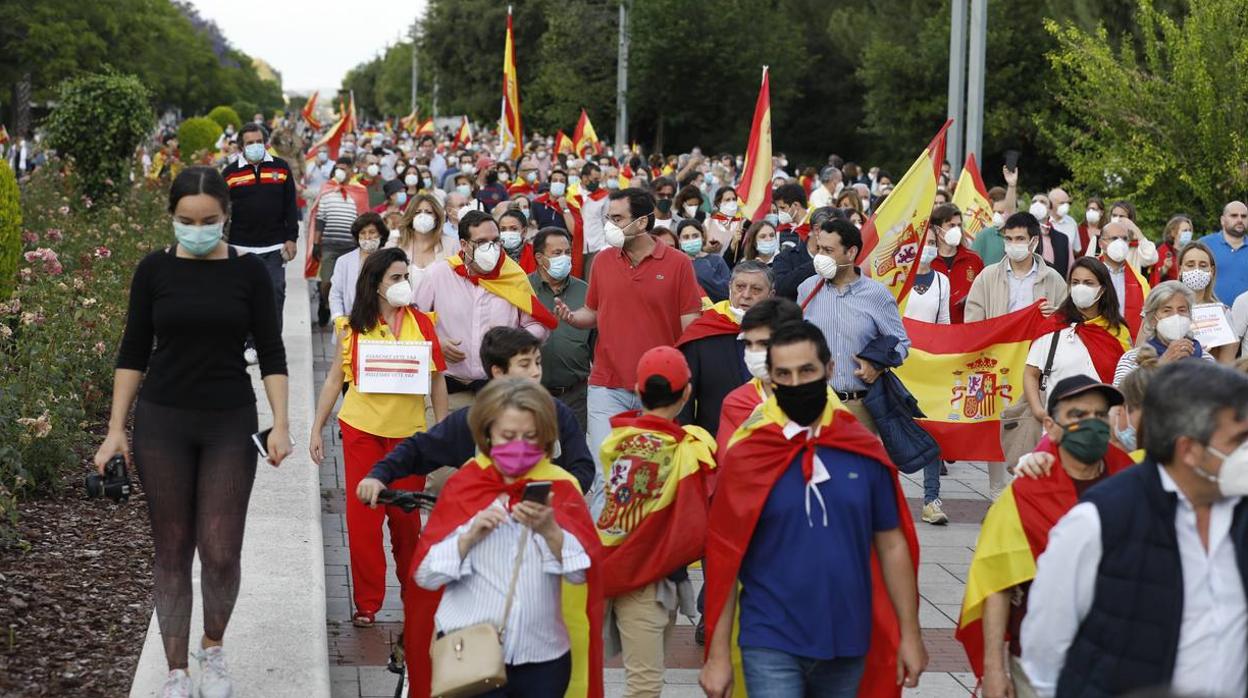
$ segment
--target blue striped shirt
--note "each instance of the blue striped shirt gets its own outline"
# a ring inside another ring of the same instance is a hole
[[[853,374],[858,368],[856,357],[875,337],[892,336],[899,338],[897,349],[904,360],[910,346],[910,341],[905,331],[895,299],[884,285],[859,273],[858,279],[840,289],[818,276],[811,276],[799,286],[797,298],[802,301],[809,297],[817,285],[824,285],[805,307],[804,316],[822,331],[829,345],[834,364],[831,384],[834,390],[841,392],[865,391],[869,386]]]

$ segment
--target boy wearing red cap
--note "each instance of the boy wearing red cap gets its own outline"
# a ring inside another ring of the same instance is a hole
[[[671,346],[658,346],[645,352],[638,363],[636,389],[644,410],[620,413],[611,419],[612,430],[601,447],[606,504],[596,524],[605,550],[602,567],[609,633],[622,652],[626,679],[626,695],[632,698],[659,698],[663,686],[665,638],[677,606],[676,586],[667,577],[700,557],[705,541],[708,507],[707,476],[715,466],[715,439],[705,430],[696,426],[681,426],[674,420],[691,396],[690,371],[683,354]]]

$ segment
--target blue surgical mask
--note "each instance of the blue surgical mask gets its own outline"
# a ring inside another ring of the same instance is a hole
[[[470,185],[465,184],[461,184],[456,187],[456,191],[460,194],[466,197],[470,197],[472,192]]]
[[[701,238],[694,238],[696,239],[682,240],[680,243],[681,250],[690,256],[694,256],[702,252],[703,242]]]
[[[557,280],[562,280],[568,277],[572,268],[572,259],[570,255],[560,255],[560,256],[548,258],[549,265],[547,271],[551,277]]]
[[[779,242],[778,238],[773,238],[766,240],[758,240],[756,243],[756,247],[759,254],[766,256],[775,254],[778,249]]]
[[[259,143],[252,143],[244,146],[244,155],[248,161],[254,163],[259,162],[264,158],[265,152],[265,145],[260,141]]]
[[[1177,247],[1182,248],[1189,244],[1192,240],[1193,235],[1193,231],[1184,229],[1180,231],[1177,236]]]
[[[566,184],[563,182],[553,182],[550,186],[550,194],[555,197],[563,197],[566,191]]]
[[[765,215],[764,220],[773,227],[779,226],[779,216],[776,214],[769,214],[771,213]]]
[[[399,191],[396,195],[395,203],[399,206],[403,206],[407,203],[408,199],[408,195],[406,191]]]
[[[177,242],[192,255],[198,257],[206,256],[216,247],[223,237],[224,222],[205,225],[195,225],[185,224],[175,220],[172,224]]]
[[[1129,452],[1137,449],[1137,435],[1135,427],[1129,425],[1123,430],[1115,430],[1117,439],[1123,446],[1125,450]]]

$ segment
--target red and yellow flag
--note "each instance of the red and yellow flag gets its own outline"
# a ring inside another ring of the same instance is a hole
[[[975,460],[1000,461],[1003,457],[999,439],[1000,413],[1007,407],[1023,399],[1023,374],[1031,342],[1052,329],[1052,322],[1042,316],[1038,303],[1014,313],[982,321],[957,325],[941,325],[909,319],[903,319],[911,344],[907,360],[894,371],[914,396],[927,418],[919,422],[939,443],[942,457],[949,460]]]
[[[418,135],[437,133],[436,132],[432,116],[419,124],[414,133]]]
[[[1123,314],[1130,332],[1130,337],[1132,341],[1138,336],[1142,323],[1143,303],[1151,291],[1151,286],[1145,276],[1129,263],[1125,263],[1124,284]],[[1108,264],[1104,255],[1098,258],[1104,263]]]
[[[973,153],[968,153],[966,162],[955,189],[952,201],[962,213],[962,230],[965,237],[973,241],[978,232],[992,225],[992,206],[988,196]]]
[[[600,152],[597,135],[585,109],[583,108],[574,131],[572,141],[574,153],[579,157],[584,157],[589,153],[596,154]]]
[[[770,212],[772,192],[771,186],[772,164],[772,138],[770,109],[769,68],[764,65],[760,90],[757,98],[737,196],[741,202],[740,213],[746,219],[757,222]]]
[[[451,147],[453,149],[468,148],[472,143],[472,136],[469,122],[466,115],[462,117],[461,124],[454,137]]]
[[[703,554],[709,503],[706,475],[715,467],[715,440],[702,427],[681,426],[667,419],[634,412],[621,414],[611,419],[612,431],[603,443],[600,452],[604,478],[617,485],[608,489],[605,505],[596,525],[604,548],[603,573],[605,597],[611,597],[644,586],[699,558]]]
[[[349,94],[349,102],[346,112],[347,118],[347,122],[344,128],[346,132],[356,132],[359,127],[353,89]]]
[[[2,124],[0,124],[0,144],[3,144],[9,142],[10,138],[6,127]]]
[[[857,261],[864,266],[868,276],[884,284],[901,305],[911,288],[919,254],[924,243],[937,187],[937,177],[944,158],[946,132],[953,119],[949,119],[944,125],[888,196],[862,227],[863,248]]]
[[[572,141],[562,130],[558,130],[555,137],[554,142],[553,154],[557,154],[561,153],[572,154],[575,152]]]
[[[523,151],[523,137],[518,90],[518,80],[516,68],[511,5],[508,10],[503,69],[503,90],[499,130],[503,153],[506,158],[514,160],[519,158]]]
[[[319,130],[323,126],[315,116],[315,109],[319,96],[319,91],[314,91],[307,100],[301,112],[302,117],[307,124],[315,130]]]
[[[478,276],[469,274],[461,253],[447,258],[447,262],[455,273],[463,277],[475,285],[480,285],[493,294],[503,299],[521,311],[531,316],[552,331],[558,326],[558,320],[535,296],[527,275],[521,267],[507,256],[502,254],[498,266],[488,274]]]
[[[678,348],[687,343],[704,338],[729,334],[736,335],[740,333],[740,319],[731,311],[731,301],[727,300],[714,304],[703,311],[701,315],[685,329],[675,345]]]
[[[320,147],[324,146],[329,148],[329,158],[333,160],[337,159],[343,135],[348,132],[346,125],[346,116],[339,118],[321,138],[313,144],[311,148],[305,153],[305,161],[313,162]]]
[[[414,108],[408,115],[399,118],[399,126],[401,130],[410,131],[414,129],[419,122],[418,117],[418,108]]]

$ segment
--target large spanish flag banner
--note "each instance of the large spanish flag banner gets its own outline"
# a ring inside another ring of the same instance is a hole
[[[499,131],[503,153],[508,159],[517,160],[523,152],[522,141],[522,129],[518,91],[518,80],[516,68],[512,18],[512,9],[509,4],[508,10],[503,69],[503,90]]]
[[[1054,328],[1053,323],[1040,313],[1041,302],[1007,315],[978,322],[955,325],[932,324],[909,319],[902,320],[912,344],[907,360],[894,371],[917,400],[919,407],[928,418],[919,422],[939,443],[942,457],[948,460],[974,460],[999,461],[1003,458],[999,436],[1000,414],[1006,407],[1023,399],[1023,372],[1031,342]]]
[[[973,153],[968,153],[966,162],[956,186],[952,201],[962,213],[962,228],[964,237],[971,242],[982,229],[992,226],[992,207]]]
[[[740,213],[746,220],[759,221],[769,213],[772,200],[771,180],[772,170],[772,140],[769,87],[769,68],[764,65],[761,85],[755,108],[740,181],[738,185],[738,197],[741,202]]]
[[[596,524],[604,550],[602,570],[605,596],[609,598],[645,586],[700,558],[704,550],[709,503],[707,476],[715,467],[716,440],[700,426],[681,426],[667,419],[625,412],[611,419],[612,431],[602,445],[600,457],[607,480],[624,479],[626,486],[613,489]]]
[[[884,284],[901,306],[913,283],[913,276],[925,237],[937,187],[937,175],[944,158],[946,132],[953,119],[949,119],[862,228],[863,248],[857,261],[865,265],[868,276]]]
[[[584,157],[588,154],[599,154],[598,137],[584,107],[580,115],[572,137],[573,150],[578,157]]]

